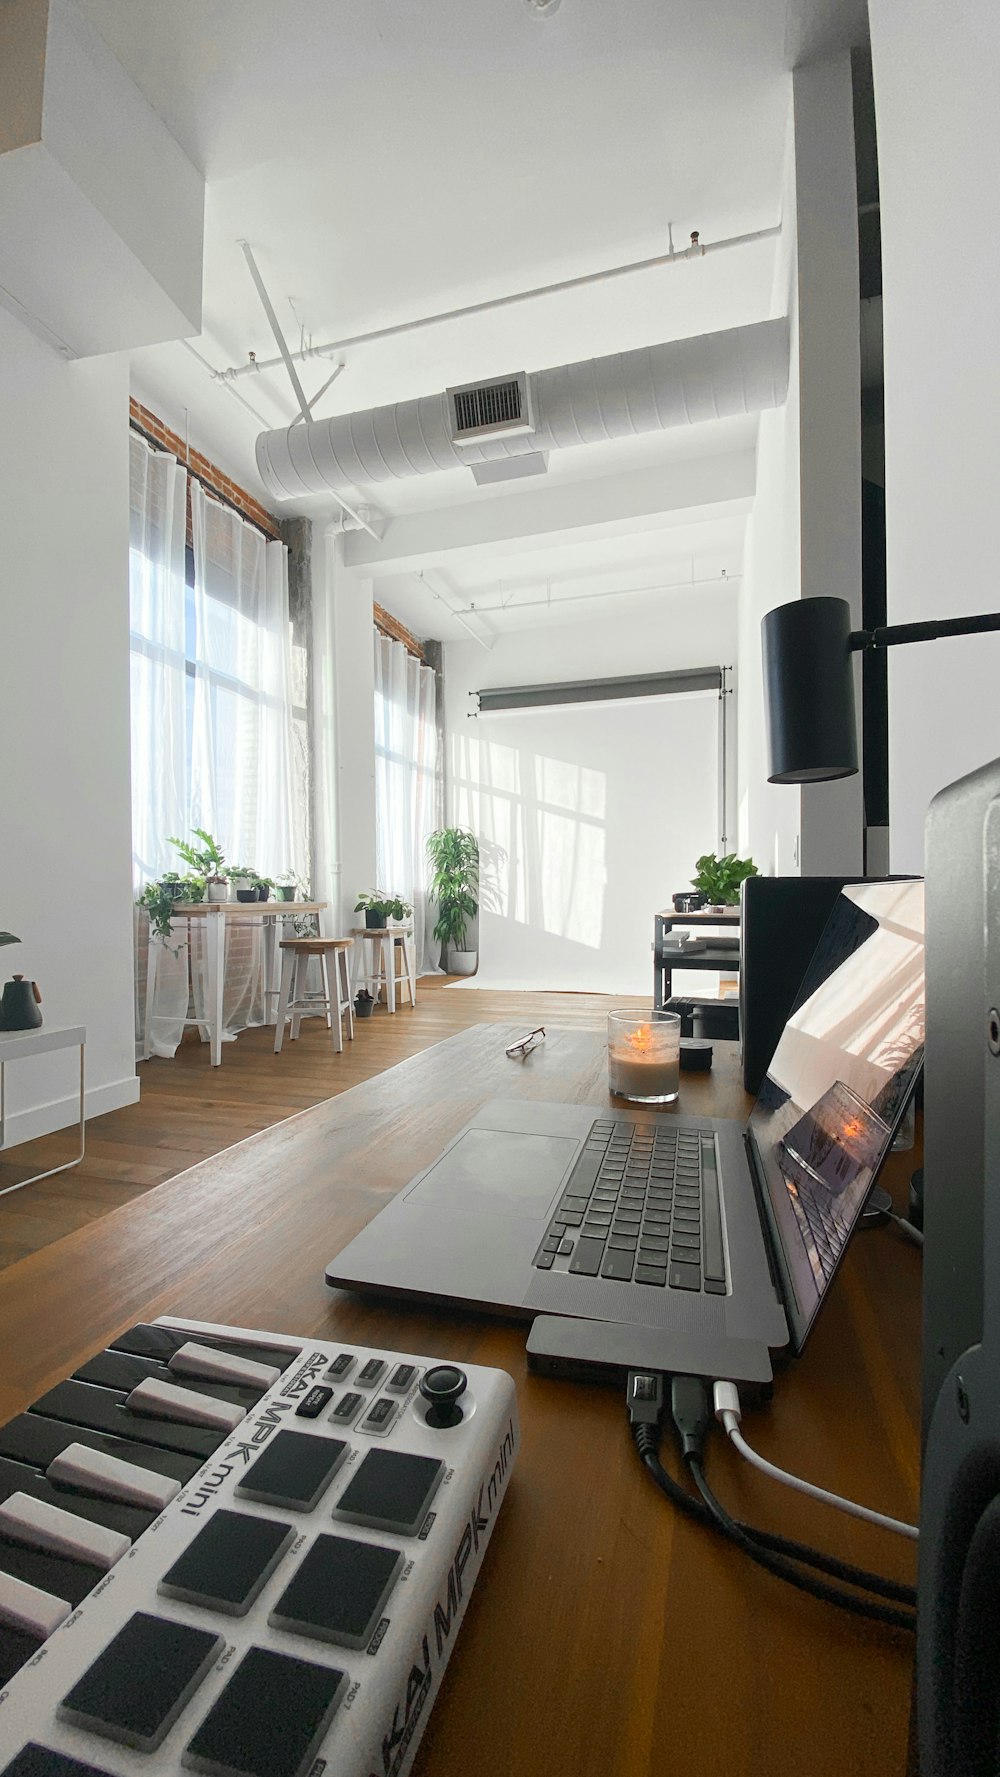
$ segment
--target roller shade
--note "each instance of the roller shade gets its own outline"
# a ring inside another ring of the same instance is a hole
[[[597,679],[482,689],[475,693],[480,714],[527,708],[537,708],[635,698],[648,698],[704,691],[722,692],[723,684],[723,667],[707,667]]]

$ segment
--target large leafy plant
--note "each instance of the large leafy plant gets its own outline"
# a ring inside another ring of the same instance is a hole
[[[434,937],[457,950],[465,950],[468,924],[478,911],[480,860],[478,841],[473,833],[455,826],[436,831],[427,839],[427,852],[432,868],[430,895],[437,904],[438,915],[434,930]]]
[[[355,908],[355,912],[371,912],[379,916],[384,922],[390,917],[400,920],[411,918],[413,910],[411,904],[393,893],[384,891],[366,891],[360,893]]]
[[[713,906],[738,904],[740,886],[747,877],[757,874],[757,868],[751,859],[739,859],[735,853],[726,854],[720,858],[714,853],[702,855],[696,862],[696,876],[692,880],[692,886],[704,893],[709,904]]]
[[[169,841],[179,852],[193,874],[205,880],[219,880],[221,869],[225,861],[223,853],[218,843],[210,833],[201,829],[193,829],[194,836],[202,842],[200,846],[194,846],[175,837],[170,837]]]

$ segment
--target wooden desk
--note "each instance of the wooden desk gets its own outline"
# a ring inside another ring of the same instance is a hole
[[[327,909],[327,902],[291,901],[175,902],[172,921],[188,921],[188,938],[192,919],[206,920],[207,1028],[209,1037],[211,1066],[221,1066],[225,964],[225,933],[228,925],[261,923],[263,929],[264,949],[264,1018],[270,1023],[270,1000],[277,1001],[278,989],[275,977],[276,959],[276,928],[279,922],[305,915],[318,915]],[[155,993],[159,943],[150,936],[147,948],[146,1012],[144,1034],[144,1058],[149,1059],[151,1052],[150,1039]]]
[[[135,1320],[168,1311],[505,1367],[517,1382],[524,1440],[510,1492],[416,1764],[421,1777],[779,1777],[881,1777],[904,1770],[912,1649],[907,1639],[855,1621],[778,1583],[694,1525],[679,1521],[646,1477],[632,1447],[619,1390],[537,1379],[526,1372],[524,1327],[458,1313],[428,1313],[327,1292],[322,1266],[442,1145],[488,1096],[567,1099],[608,1107],[604,1040],[595,1033],[554,1030],[525,1061],[506,1060],[503,1047],[522,1031],[479,1025],[183,1174],[5,1271],[0,1295],[1,1409],[11,1415]],[[771,1457],[893,1514],[912,1517],[918,1507],[919,1253],[889,1229],[857,1236],[804,1357],[779,1380],[773,1407],[749,1418],[748,1435]],[[708,1471],[731,1510],[902,1579],[912,1577],[913,1547],[771,1484],[718,1441],[709,1450]],[[685,1078],[680,1104],[685,1113],[743,1114],[736,1046],[716,1044],[714,1074]],[[895,1157],[890,1181],[899,1201],[914,1157]]]

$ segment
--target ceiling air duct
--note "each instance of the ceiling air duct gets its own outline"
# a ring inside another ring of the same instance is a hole
[[[512,429],[484,430],[481,420],[494,411],[487,398],[467,400],[462,411],[477,418],[475,443],[459,440],[453,389],[413,400],[262,433],[256,441],[257,468],[271,497],[281,500],[456,468],[501,463],[506,459],[544,456],[549,451],[632,436],[777,407],[785,400],[788,369],[788,322],[782,318],[499,380],[522,390],[523,408]],[[465,396],[497,387],[497,378],[461,390]]]

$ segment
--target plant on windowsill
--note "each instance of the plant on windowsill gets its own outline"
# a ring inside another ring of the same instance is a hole
[[[160,881],[147,885],[136,901],[136,906],[145,911],[148,917],[150,937],[156,937],[177,957],[184,944],[184,940],[175,945],[170,942],[174,935],[171,922],[175,916],[174,907],[178,897],[171,892],[173,887],[173,881]]]
[[[282,872],[273,884],[276,897],[279,901],[287,902],[294,901],[302,892],[302,899],[306,897],[293,871]]]
[[[705,894],[709,907],[738,905],[740,898],[740,886],[745,879],[759,873],[752,859],[739,859],[735,853],[726,854],[720,858],[714,853],[702,855],[696,862],[696,875],[691,881],[694,888]]]
[[[427,840],[427,852],[433,870],[429,892],[439,909],[433,935],[446,947],[446,965],[451,973],[469,976],[475,973],[478,952],[466,948],[469,922],[475,917],[479,907],[480,855],[478,840],[472,832],[454,826],[434,832]]]
[[[384,891],[366,891],[359,894],[354,912],[365,912],[365,924],[368,929],[375,930],[385,928],[390,918],[401,922],[412,917],[413,909],[410,904],[397,895]]]
[[[259,887],[261,880],[255,867],[235,866],[230,868],[229,875],[230,885],[237,901],[244,903],[255,902],[259,897]]]

